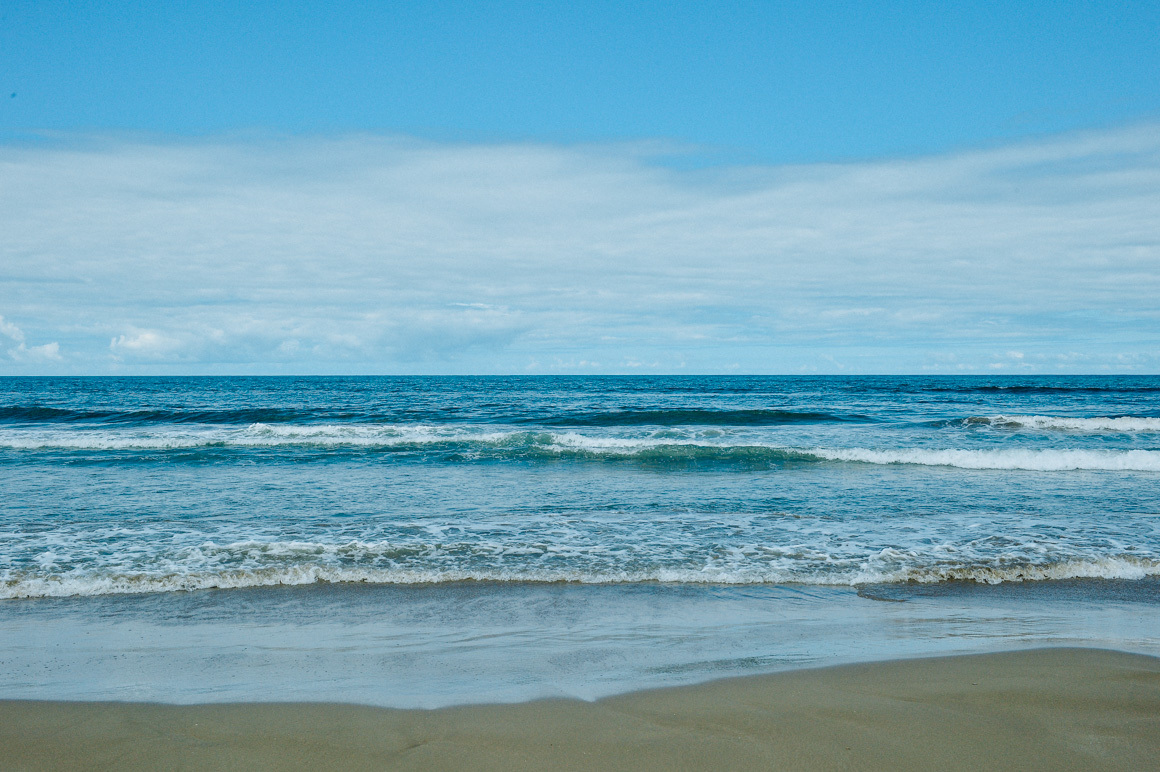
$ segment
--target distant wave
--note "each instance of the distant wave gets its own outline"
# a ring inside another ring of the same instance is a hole
[[[631,461],[659,466],[721,463],[761,468],[790,463],[841,462],[886,465],[946,466],[967,469],[1050,471],[1087,470],[1134,471],[1160,471],[1160,450],[979,448],[975,449],[827,447],[804,448],[752,443],[731,444],[723,439],[676,438],[663,431],[642,437],[593,436],[574,432],[488,430],[475,427],[357,424],[285,425],[253,424],[243,428],[203,428],[161,431],[97,429],[75,430],[26,430],[0,429],[0,447],[30,450],[118,451],[189,451],[252,448],[316,449],[321,451],[396,452],[440,452],[466,460],[480,459],[537,461],[568,460],[599,462]]]
[[[329,411],[325,413],[309,410],[282,408],[214,410],[155,409],[149,410],[82,410],[35,406],[8,405],[0,407],[0,424],[57,423],[91,423],[111,425],[143,426],[161,424],[221,424],[230,425],[258,423],[280,423],[296,421],[307,421],[324,415],[334,420],[346,417],[361,418],[361,414],[353,413],[346,415]]]
[[[1160,561],[1128,556],[1074,558],[1042,563],[996,561],[972,564],[878,566],[865,564],[855,567],[820,570],[815,566],[791,567],[752,566],[667,568],[658,567],[641,570],[540,569],[524,567],[450,568],[369,568],[324,565],[315,563],[250,569],[180,572],[127,572],[100,574],[56,575],[10,572],[0,583],[0,599],[83,596],[306,585],[356,583],[427,585],[469,581],[515,583],[627,584],[644,583],[746,585],[767,584],[790,584],[848,586],[918,583],[925,584],[954,581],[994,584],[1091,578],[1133,580],[1160,575]]]
[[[964,419],[964,425],[984,425],[1011,428],[1026,428],[1040,430],[1055,430],[1079,432],[1101,432],[1134,433],[1160,432],[1160,418],[1152,417],[1102,417],[1080,418],[1034,415],[999,415],[995,416],[975,416]]]
[[[554,416],[546,419],[526,419],[528,423],[535,423],[546,426],[736,426],[769,426],[811,423],[844,422],[872,422],[871,418],[861,415],[843,415],[821,412],[753,409],[737,410],[673,409],[669,410],[626,410]]]
[[[537,439],[551,437],[548,433],[500,431],[463,427],[445,427],[416,424],[281,424],[252,423],[243,427],[225,427],[203,426],[151,428],[0,429],[0,447],[19,449],[110,450],[183,450],[220,447],[325,447],[402,448],[438,445],[475,444],[480,446],[499,445],[517,446],[537,443]]]
[[[986,384],[975,385],[964,382],[964,384],[945,386],[937,385],[917,387],[923,391],[929,392],[1025,394],[1105,394],[1114,393],[1145,394],[1160,393],[1160,386],[1137,386],[1109,384],[1105,385],[1082,385]]]
[[[92,424],[134,426],[187,425],[312,424],[323,422],[397,423],[401,415],[361,411],[319,410],[299,408],[106,410],[95,409],[83,410],[38,406],[0,405],[0,424]],[[637,426],[766,426],[835,422],[869,422],[874,419],[861,415],[844,415],[822,412],[763,409],[657,409],[562,413],[557,415],[513,417],[510,422],[522,425],[594,427]]]

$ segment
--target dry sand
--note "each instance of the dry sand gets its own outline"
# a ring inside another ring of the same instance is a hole
[[[894,770],[905,769],[1160,770],[1160,658],[1098,650],[1049,649],[996,654],[877,663],[724,680],[702,685],[628,694],[591,703],[563,700],[418,711],[326,704],[238,704],[183,706],[114,703],[0,702],[0,770],[86,769],[147,770],[190,769],[665,770],[807,769]]]

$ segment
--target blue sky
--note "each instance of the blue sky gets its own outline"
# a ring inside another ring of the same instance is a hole
[[[641,3],[4,3],[0,12],[0,233],[0,372],[1160,372],[1160,39],[1158,3]]]

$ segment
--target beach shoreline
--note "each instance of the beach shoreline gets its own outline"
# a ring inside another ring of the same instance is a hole
[[[321,585],[11,601],[0,603],[0,669],[6,674],[0,695],[7,699],[173,703],[342,702],[394,708],[436,708],[485,702],[514,703],[550,698],[590,700],[646,689],[695,684],[730,677],[865,662],[1058,646],[1100,648],[1160,656],[1160,582],[1085,580],[994,585],[896,585],[855,588],[794,586],[453,584],[425,587]]]
[[[235,703],[184,705],[120,702],[0,701],[0,755],[9,769],[556,769],[1145,769],[1160,756],[1160,658],[1103,649],[1049,648],[996,653],[920,658],[743,676],[694,685],[633,692],[590,702],[564,699],[419,710],[325,703]]]

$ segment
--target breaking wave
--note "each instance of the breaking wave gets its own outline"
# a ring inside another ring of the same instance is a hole
[[[821,412],[751,409],[744,410],[673,409],[669,410],[629,410],[602,412],[567,414],[544,419],[534,419],[535,423],[547,426],[599,426],[604,427],[631,426],[773,426],[819,423],[873,422],[870,417],[858,414],[843,415]]]
[[[939,466],[983,470],[1069,471],[1080,470],[1127,471],[1160,471],[1160,451],[1139,450],[999,449],[976,450],[956,449],[899,449],[881,450],[861,448],[815,449],[808,453],[826,460],[881,464]]]
[[[1141,433],[1160,432],[1160,417],[1102,417],[1080,418],[1034,415],[998,415],[996,416],[975,416],[964,420],[964,425],[981,425],[1005,428],[1025,428],[1039,430],[1049,430],[1098,433],[1103,432],[1126,433]]]
[[[185,450],[201,448],[294,447],[384,449],[388,450],[439,450],[465,452],[473,456],[520,459],[554,459],[567,458],[596,461],[635,460],[649,462],[739,462],[773,465],[789,462],[853,462],[869,464],[939,466],[975,469],[1054,471],[1081,470],[1160,471],[1160,451],[1142,450],[1010,449],[944,449],[796,448],[757,444],[727,444],[699,439],[594,437],[570,432],[485,432],[425,427],[333,426],[274,426],[255,424],[240,431],[130,433],[94,431],[49,433],[0,433],[0,446],[20,449],[111,450]]]
[[[11,572],[0,581],[0,599],[10,599],[156,593],[199,590],[357,583],[408,585],[429,585],[460,582],[618,584],[642,583],[739,585],[786,584],[849,586],[916,583],[965,582],[992,584],[1079,579],[1136,580],[1160,575],[1160,561],[1132,556],[1069,559],[1045,563],[995,561],[976,564],[892,565],[892,550],[884,550],[885,557],[846,567],[820,568],[816,566],[651,567],[638,570],[515,567],[381,568],[307,564],[221,571],[167,572],[127,572],[90,575],[51,575]]]
[[[730,442],[731,436],[719,430],[660,430],[637,436],[598,436],[567,431],[511,431],[449,426],[352,424],[284,425],[255,423],[243,428],[205,427],[159,431],[104,429],[66,430],[24,430],[0,429],[0,447],[21,450],[132,451],[178,451],[247,448],[311,448],[324,451],[349,450],[392,452],[443,452],[465,461],[474,459],[540,461],[571,460],[598,462],[634,461],[638,463],[685,465],[699,463],[741,464],[760,468],[792,463],[840,462],[885,465],[943,466],[970,469],[1050,471],[1087,470],[1130,471],[1160,471],[1160,451],[1139,449],[929,448],[794,447],[752,441]],[[1158,419],[1068,419],[1112,422],[1122,420],[1140,422]]]

